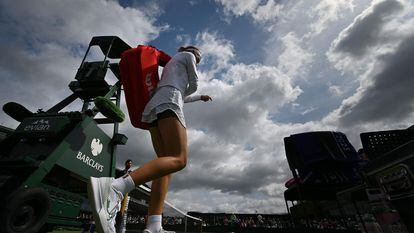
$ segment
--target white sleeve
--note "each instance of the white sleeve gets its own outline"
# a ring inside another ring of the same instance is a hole
[[[187,57],[186,55],[187,66],[188,82],[188,86],[186,90],[185,91],[185,96],[188,96],[192,94],[197,90],[198,86],[198,75],[196,67],[196,60],[194,55],[190,53],[189,52]]]
[[[184,99],[184,103],[194,102],[197,101],[201,100],[201,95],[195,95],[191,96],[186,96]]]

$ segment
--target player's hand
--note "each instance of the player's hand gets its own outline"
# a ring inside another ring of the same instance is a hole
[[[212,101],[212,98],[210,96],[206,95],[201,95],[201,100],[205,102],[210,101]]]

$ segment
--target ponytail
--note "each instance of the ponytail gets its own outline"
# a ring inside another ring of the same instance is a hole
[[[179,49],[178,47],[178,52],[189,52],[193,53],[196,58],[197,65],[200,62],[201,58],[201,52],[198,47],[193,46],[189,46],[183,47],[182,45]]]
[[[188,46],[183,47],[185,46],[183,46],[179,47],[177,51],[180,52],[187,51],[198,50],[196,51],[200,52],[200,49],[194,46],[190,46],[192,45]]]

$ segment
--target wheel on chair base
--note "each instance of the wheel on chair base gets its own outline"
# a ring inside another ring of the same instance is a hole
[[[3,205],[3,209],[0,215],[0,232],[5,233],[37,233],[45,223],[49,214],[51,203],[48,192],[41,188],[36,187],[34,188],[19,189],[7,197],[6,201]]]

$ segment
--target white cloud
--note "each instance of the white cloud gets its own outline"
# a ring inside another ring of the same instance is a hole
[[[413,58],[414,48],[411,41],[414,39],[414,30],[412,36],[405,39],[396,50],[380,57],[375,60],[369,69],[361,79],[360,86],[354,95],[344,100],[338,110],[331,113],[338,119],[341,124],[346,126],[351,125],[382,121],[388,125],[393,124],[397,121],[402,121],[410,117],[414,110],[412,102],[414,98],[411,86],[411,78],[414,74],[411,62]]]
[[[266,4],[262,5],[259,5],[256,9],[256,10],[252,15],[253,19],[257,22],[262,22],[275,21],[280,14],[283,9],[283,5],[278,4],[273,0],[268,0]]]
[[[265,25],[268,32],[263,48],[265,52],[265,64],[269,64],[274,65],[281,62],[281,66],[286,68],[290,67],[289,72],[295,74],[295,67],[300,67],[301,72],[298,73],[304,80],[309,79],[309,71],[315,70],[326,71],[330,69],[324,62],[326,58],[322,56],[324,52],[336,35],[347,22],[352,21],[354,15],[359,13],[364,7],[367,1],[363,0],[358,2],[343,0],[336,1],[326,0],[316,2],[302,0],[300,1],[288,1],[279,3],[284,7],[277,20],[269,24]],[[286,56],[287,58],[281,56]]]
[[[224,11],[228,14],[233,14],[236,16],[241,16],[245,14],[250,14],[254,13],[259,5],[261,0],[247,0],[243,1],[233,0],[216,0],[214,1],[218,2],[224,6]]]
[[[353,11],[355,6],[353,0],[323,0],[318,3],[315,7],[310,9],[308,16],[312,18],[316,18],[316,20],[312,22],[309,26],[311,30],[310,31],[307,36],[314,36],[319,34],[328,27],[329,23],[331,23],[345,16],[347,11]]]
[[[233,0],[214,0],[219,3],[223,6],[224,13],[228,16],[234,16],[239,17],[245,15],[251,16],[254,21],[260,23],[266,23],[275,21],[280,14],[282,10],[283,6],[279,4],[274,0],[268,0],[262,5],[263,1],[259,0],[247,0],[243,1]]]
[[[141,10],[133,8],[123,8],[117,2],[113,1],[89,0],[91,1],[75,0],[69,4],[65,1],[40,0],[35,2],[28,3],[27,1],[19,0],[13,2],[12,6],[3,1],[2,5],[4,14],[13,19],[19,28],[18,30],[21,35],[29,36],[36,40],[47,41],[58,41],[65,44],[71,44],[75,43],[84,44],[88,42],[92,36],[101,35],[115,35],[119,36],[130,43],[144,43],[156,37],[162,28],[154,25],[154,20],[147,15],[145,10]],[[150,12],[154,12],[153,5]]]
[[[282,43],[284,48],[281,54],[277,57],[278,67],[282,72],[291,77],[295,77],[299,75],[303,75],[307,70],[307,66],[312,63],[313,54],[306,49],[302,48],[301,45],[303,44],[301,40],[297,38],[293,32],[290,32],[285,35],[279,39]],[[272,53],[272,51],[268,51],[268,53]]]
[[[403,9],[408,8],[407,4],[402,1],[396,0],[383,0],[379,1],[373,1],[371,5],[355,18],[353,22],[348,27],[343,30],[333,42],[327,54],[328,58],[334,65],[337,69],[343,72],[350,72],[356,74],[367,71],[367,64],[372,64],[378,56],[394,51],[401,41],[406,38],[409,31],[413,29],[412,25],[407,24],[406,15],[408,12]],[[399,30],[400,27],[404,27],[405,30]],[[403,18],[405,22],[401,22]]]
[[[301,93],[300,88],[292,85],[291,78],[277,68],[272,66],[265,66],[261,64],[253,64],[231,63],[231,59],[234,55],[232,51],[233,46],[230,41],[221,38],[214,33],[202,32],[203,38],[208,38],[208,40],[201,40],[200,45],[203,54],[210,56],[215,63],[211,67],[221,66],[220,72],[216,72],[212,73],[207,71],[201,74],[212,75],[207,78],[202,76],[200,86],[200,93],[204,93],[212,95],[214,99],[213,103],[208,103],[207,107],[211,109],[212,116],[205,120],[201,121],[194,120],[195,127],[200,128],[206,127],[212,132],[217,131],[217,135],[226,135],[230,137],[234,136],[233,130],[238,128],[243,129],[245,125],[254,125],[255,120],[259,117],[267,118],[269,113],[273,113],[277,112],[279,108],[287,103],[294,101]],[[188,108],[195,109],[189,115],[189,119],[205,118],[202,109],[204,105],[195,105],[190,104]],[[218,117],[221,121],[216,121]],[[228,51],[223,53],[219,51]]]
[[[191,42],[191,36],[187,34],[180,34],[176,36],[176,41],[185,46],[185,45],[189,45]]]
[[[300,113],[302,114],[300,115],[305,115],[314,111],[318,109],[319,108],[315,107],[311,106],[310,108],[306,109]]]
[[[220,69],[226,67],[228,64],[235,56],[234,51],[234,47],[230,41],[223,39],[218,36],[216,32],[212,32],[204,31],[205,32],[198,33],[196,37],[197,44],[201,51],[203,56],[207,61],[211,61],[214,65],[214,69]]]
[[[334,85],[329,85],[329,87],[328,88],[330,93],[335,96],[341,96],[345,93],[344,92],[341,88],[340,86]]]
[[[144,9],[124,8],[114,1],[89,0],[91,1],[74,0],[69,4],[65,1],[40,0],[35,2],[17,1],[0,1],[0,12],[2,16],[0,38],[0,53],[8,55],[0,57],[0,70],[2,82],[0,89],[1,105],[10,101],[18,101],[33,111],[42,107],[46,109],[70,94],[67,86],[73,79],[86,47],[92,36],[105,35],[118,35],[133,47],[138,43],[144,43],[158,36],[158,34],[168,26],[155,26],[155,20]],[[1,113],[2,123],[16,125],[10,118]],[[151,6],[151,13],[155,12],[155,6]]]
[[[357,128],[356,124],[376,125],[380,122],[389,127],[401,127],[413,113],[413,107],[412,102],[414,97],[409,84],[414,73],[410,64],[412,59],[414,28],[411,24],[414,20],[413,15],[414,10],[413,5],[403,1],[389,0],[376,1],[356,18],[352,24],[342,31],[332,44],[327,55],[336,68],[343,72],[358,74],[360,83],[359,87],[353,95],[343,100],[342,105],[325,118],[337,121],[344,126],[352,125]]]

